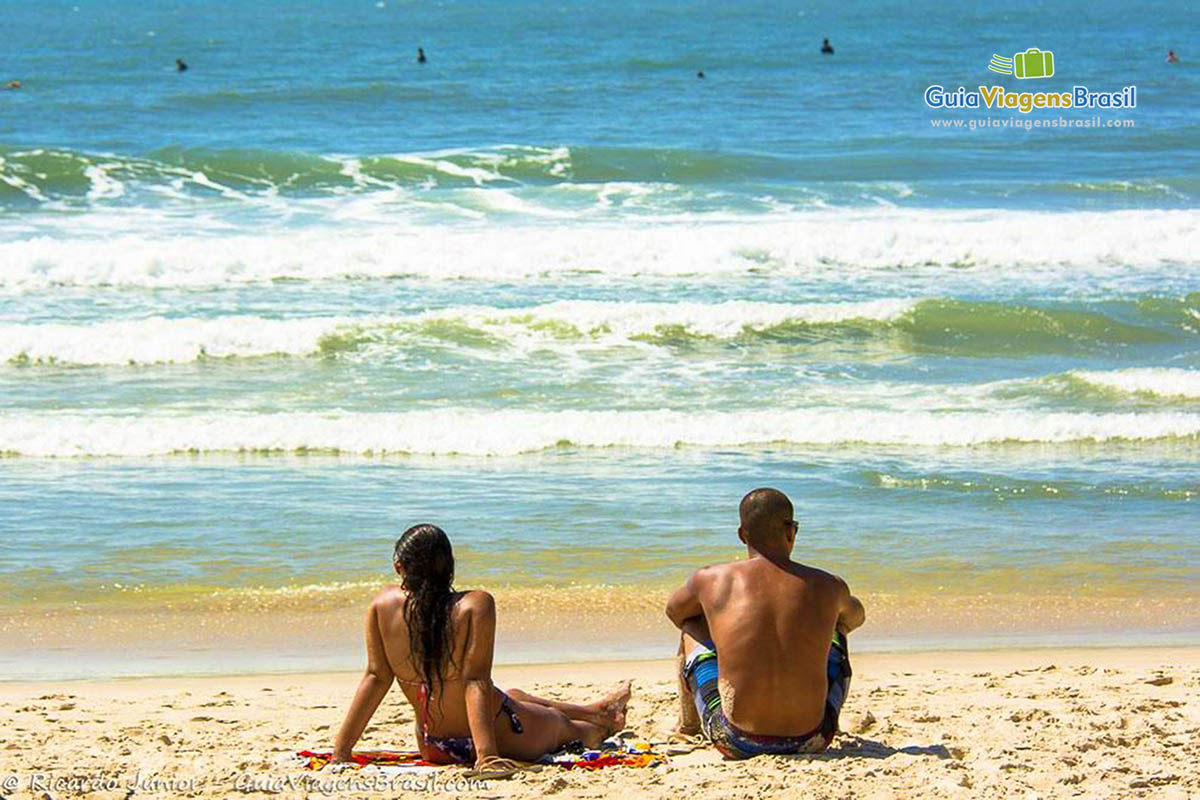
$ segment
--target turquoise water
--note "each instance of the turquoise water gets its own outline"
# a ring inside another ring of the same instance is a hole
[[[1038,7],[887,4],[801,9],[770,4],[313,3],[38,3],[8,10],[0,78],[23,82],[0,98],[0,602],[27,609],[243,588],[340,585],[384,577],[390,542],[411,522],[441,521],[459,546],[465,579],[489,583],[666,585],[697,564],[734,553],[735,505],[746,489],[769,483],[789,491],[805,523],[800,552],[868,591],[906,594],[1194,595],[1200,588],[1200,278],[1199,73],[1182,45],[1197,38],[1196,18],[1176,3],[1141,6],[1135,20],[1115,2]],[[921,96],[932,83],[1028,90],[1138,86],[1136,110],[1053,112],[1065,119],[1130,120],[1133,128],[935,130],[931,119],[1023,119],[1016,111],[930,111]],[[1059,76],[1037,83],[988,73],[988,58],[1036,47],[1053,50]],[[1163,64],[1168,46],[1181,50],[1183,64]],[[837,55],[816,52],[827,35]]]

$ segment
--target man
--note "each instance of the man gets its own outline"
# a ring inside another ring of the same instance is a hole
[[[739,538],[748,547],[748,560],[715,565],[696,571],[670,599],[665,613],[682,632],[680,651],[680,733],[693,734],[700,730],[727,758],[741,759],[761,754],[812,753],[824,751],[837,731],[838,717],[849,687],[850,673],[846,635],[863,624],[866,615],[861,601],[851,595],[845,582],[832,574],[794,562],[790,558],[798,528],[789,499],[780,490],[762,488],[751,491],[741,500]]]

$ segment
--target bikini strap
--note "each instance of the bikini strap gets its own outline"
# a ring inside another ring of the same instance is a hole
[[[511,698],[505,693],[501,692],[503,697],[501,704],[500,713],[506,713],[509,719],[510,727],[515,734],[522,734],[524,729]]]

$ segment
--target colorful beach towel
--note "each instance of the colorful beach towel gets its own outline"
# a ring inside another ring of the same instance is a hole
[[[648,742],[622,742],[610,739],[605,741],[599,749],[563,750],[544,756],[539,763],[557,766],[567,769],[597,769],[616,766],[640,768],[655,766],[666,761],[666,756],[655,751]]]
[[[351,755],[352,761],[347,765],[357,769],[368,766],[438,767],[443,766],[425,760],[419,752],[391,751],[356,751]],[[332,761],[332,752],[318,752],[304,750],[297,753],[300,758],[305,760],[304,768],[310,770],[321,770]]]
[[[542,757],[538,763],[569,769],[580,769],[591,770],[617,766],[637,768],[651,767],[666,761],[666,756],[655,751],[650,744],[643,742],[630,743],[608,740],[597,749],[567,749]],[[386,768],[398,768],[439,769],[445,766],[426,761],[417,751],[354,751],[349,766],[355,769],[371,766]],[[297,753],[307,770],[320,770],[332,762],[332,752],[304,750]]]

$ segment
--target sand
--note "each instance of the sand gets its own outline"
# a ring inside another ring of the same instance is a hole
[[[207,797],[394,796],[404,789],[479,797],[691,797],[700,800],[730,797],[1200,797],[1200,647],[1149,648],[860,654],[842,725],[844,732],[825,755],[725,762],[709,748],[674,756],[661,767],[580,772],[551,768],[469,786],[459,770],[444,770],[435,786],[426,779],[381,792],[365,789],[371,770],[358,772],[359,788],[335,783],[347,773],[309,773],[287,763],[290,752],[309,746],[329,746],[358,679],[358,673],[337,673],[155,678],[47,683],[0,683],[0,797]],[[642,739],[662,739],[676,714],[670,661],[538,665],[497,668],[497,683],[583,701],[627,677],[635,681],[628,726]],[[380,708],[360,748],[411,748],[413,714],[395,689]],[[317,777],[326,783],[297,784]]]

